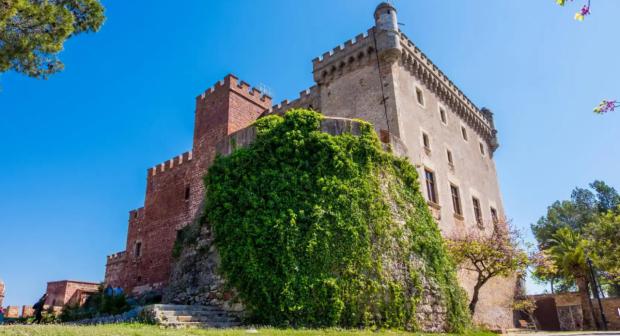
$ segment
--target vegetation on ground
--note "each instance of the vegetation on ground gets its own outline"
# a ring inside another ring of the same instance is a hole
[[[360,135],[344,134],[335,136],[320,131],[321,114],[306,110],[292,110],[284,116],[271,116],[257,120],[258,137],[250,147],[237,149],[230,156],[217,158],[205,179],[207,193],[203,224],[212,225],[221,259],[221,271],[230,285],[236,289],[254,321],[260,324],[281,326],[418,328],[416,309],[425,290],[435,286],[441,305],[447,308],[447,324],[451,331],[464,331],[470,322],[465,293],[458,285],[454,264],[447,252],[444,241],[419,189],[417,172],[409,162],[384,151],[371,125],[359,120]]]
[[[83,326],[49,325],[40,326],[30,325],[0,326],[0,335],[5,336],[105,336],[113,335],[118,336],[179,336],[183,335],[208,336],[245,336],[249,335],[282,336],[317,336],[321,335],[330,336],[390,336],[439,335],[435,334],[412,333],[401,331],[383,330],[379,331],[371,330],[350,330],[328,329],[315,330],[309,329],[266,329],[260,328],[256,331],[243,329],[212,329],[208,330],[194,329],[177,330],[173,329],[163,329],[157,326],[137,324],[117,324],[113,325]],[[494,333],[479,331],[470,331],[460,335],[471,336],[492,336]]]

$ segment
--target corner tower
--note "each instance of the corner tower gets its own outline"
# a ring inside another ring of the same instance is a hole
[[[397,13],[397,9],[389,3],[383,2],[378,5],[374,12],[375,26],[375,34],[377,49],[380,57],[385,61],[391,62],[396,60],[400,57],[401,51],[399,32]]]

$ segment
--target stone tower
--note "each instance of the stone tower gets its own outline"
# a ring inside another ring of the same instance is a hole
[[[381,3],[374,11],[372,28],[312,60],[314,85],[300,93],[296,99],[271,106],[271,99],[231,74],[196,98],[194,143],[192,150],[149,169],[144,207],[130,211],[126,250],[108,257],[105,283],[136,293],[164,288],[169,281],[176,232],[192,221],[204,197],[202,178],[213,161],[218,143],[232,134],[250,125],[260,116],[283,113],[292,108],[310,108],[332,117],[363,119],[373,124],[382,141],[386,143],[398,138],[408,159],[418,170],[420,188],[427,200],[429,207],[445,237],[459,237],[472,230],[490,233],[505,215],[493,155],[499,145],[491,111],[477,107],[399,28],[396,8],[388,3]],[[509,328],[512,322],[511,304],[514,291],[515,279],[500,279],[491,280],[482,290],[475,320],[494,328]],[[459,276],[461,284],[469,292],[473,290],[474,275],[463,271]]]
[[[383,2],[377,6],[374,14],[376,34],[376,43],[379,56],[382,60],[391,61],[397,60],[401,53],[401,47],[399,41],[399,29],[396,9],[390,3]]]

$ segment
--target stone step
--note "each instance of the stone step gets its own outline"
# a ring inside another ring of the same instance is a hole
[[[177,311],[181,310],[188,311],[196,311],[217,310],[221,310],[221,308],[213,306],[190,305],[183,305],[163,304],[156,304],[151,306],[156,310],[161,311]]]
[[[160,311],[160,314],[167,316],[191,315],[196,316],[210,316],[229,315],[233,315],[235,314],[225,311],[221,310],[217,310],[195,311],[179,310],[177,311],[168,310],[164,311]]]
[[[179,322],[202,322],[206,323],[213,322],[223,323],[230,322],[239,322],[239,320],[235,318],[223,316],[215,318],[211,317],[207,317],[203,316],[204,317],[196,316],[176,316],[176,321]]]
[[[242,324],[238,322],[172,322],[168,323],[163,323],[159,325],[168,328],[229,328],[238,327]]]

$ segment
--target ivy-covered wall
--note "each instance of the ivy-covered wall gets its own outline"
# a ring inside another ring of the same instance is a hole
[[[333,135],[320,131],[321,114],[305,110],[292,110],[284,116],[270,116],[256,121],[257,138],[250,146],[238,149],[228,156],[217,159],[205,178],[206,194],[203,216],[180,233],[176,250],[178,259],[167,295],[169,301],[183,303],[225,303],[232,307],[235,298],[242,302],[247,317],[254,323],[300,326],[385,327],[432,331],[462,331],[469,323],[464,294],[457,282],[454,265],[447,255],[442,237],[419,190],[416,169],[405,159],[398,158],[383,150],[371,125],[359,120],[359,134]],[[212,288],[225,285],[229,289],[214,294]],[[197,300],[198,293],[208,293],[207,297]]]

